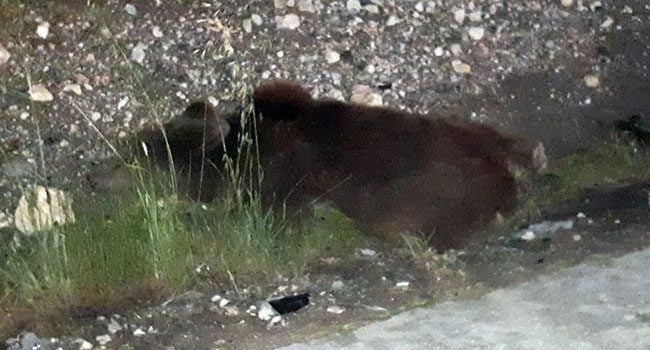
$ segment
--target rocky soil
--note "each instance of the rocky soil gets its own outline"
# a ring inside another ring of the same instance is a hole
[[[0,1],[0,147],[0,204],[3,225],[11,225],[13,212],[23,188],[39,184],[75,191],[85,191],[83,174],[114,156],[107,143],[118,144],[144,123],[170,117],[191,100],[206,98],[215,103],[230,101],[243,84],[278,78],[301,81],[317,96],[381,104],[439,116],[460,115],[543,142],[551,158],[575,152],[612,136],[613,122],[636,115],[650,119],[650,57],[650,5],[644,0],[541,0],[535,1],[465,0],[399,1],[394,0],[154,1],[96,1],[66,0],[45,2]],[[67,337],[45,340],[28,333],[13,348],[27,349],[30,340],[45,347],[80,349],[104,343],[111,348],[266,348],[383,317],[403,308],[450,298],[477,296],[494,287],[572,264],[596,253],[617,254],[647,244],[647,202],[640,201],[636,207],[597,212],[591,225],[579,226],[556,238],[509,245],[496,238],[489,248],[479,247],[458,256],[435,256],[416,262],[403,252],[358,255],[352,267],[324,261],[302,280],[278,280],[277,285],[242,291],[209,289],[190,292],[154,309],[127,315],[102,315]],[[270,321],[259,321],[250,306],[265,298],[307,291],[312,294],[312,305],[294,315]],[[574,218],[582,210],[579,203],[548,215],[554,219]]]

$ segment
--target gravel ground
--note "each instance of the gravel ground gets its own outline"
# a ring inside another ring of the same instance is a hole
[[[118,144],[145,122],[169,118],[191,100],[207,98],[214,102],[231,99],[242,82],[253,84],[276,78],[296,80],[309,86],[314,96],[351,100],[358,93],[366,101],[439,116],[458,115],[494,125],[499,128],[543,141],[551,158],[569,154],[611,136],[611,122],[635,115],[650,118],[650,78],[648,74],[650,34],[650,5],[644,0],[538,0],[413,1],[375,0],[320,1],[316,0],[234,1],[103,1],[90,6],[82,0],[0,2],[0,55],[0,177],[2,221],[9,224],[22,187],[43,184],[74,191],[85,190],[82,174],[114,157],[105,140]]]

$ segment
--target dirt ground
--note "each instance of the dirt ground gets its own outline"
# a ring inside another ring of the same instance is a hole
[[[17,2],[0,0],[0,46],[11,55],[7,62],[0,61],[0,136],[2,142],[0,207],[10,220],[21,189],[28,184],[43,183],[75,191],[86,191],[81,176],[113,155],[83,115],[87,116],[107,139],[119,142],[144,122],[156,117],[169,118],[189,101],[203,96],[219,100],[231,95],[233,78],[252,83],[274,78],[287,78],[311,85],[313,95],[349,98],[353,85],[366,85],[388,105],[436,115],[458,115],[491,124],[501,129],[543,142],[552,161],[614,137],[614,122],[638,115],[644,123],[650,118],[650,6],[643,0],[576,1],[565,7],[559,0],[523,1],[360,1],[360,12],[348,1],[298,1],[313,7],[288,6],[286,1],[165,1],[163,6],[153,2],[133,1],[136,11],[127,10],[125,1],[108,0],[90,5],[85,1]],[[395,250],[356,255],[347,261],[325,260],[312,263],[309,274],[292,280],[279,278],[276,284],[237,289],[206,284],[157,307],[82,321],[82,325],[42,347],[80,348],[82,338],[96,344],[95,336],[109,334],[111,322],[121,326],[106,347],[124,349],[265,349],[310,339],[384,318],[402,310],[452,299],[479,297],[492,289],[553,272],[583,261],[616,256],[650,245],[649,184],[609,183],[571,201],[541,210],[541,220],[573,220],[573,228],[529,241],[515,240],[510,233],[498,234],[463,251],[441,255]],[[245,312],[263,296],[280,296],[309,292],[312,304],[272,325]],[[44,84],[54,96],[53,102],[32,103],[28,93],[28,81]],[[280,29],[278,24],[289,14],[299,14],[301,23],[294,29]],[[451,62],[457,59],[471,66],[471,73],[460,73]],[[222,308],[210,299],[217,291],[231,302]],[[36,28],[46,20],[49,24],[49,36],[37,37]],[[139,43],[146,46],[141,64],[134,52]],[[474,26],[485,30],[480,38],[467,34]],[[461,8],[466,12],[461,24],[456,15]],[[230,44],[232,55],[222,52]]]

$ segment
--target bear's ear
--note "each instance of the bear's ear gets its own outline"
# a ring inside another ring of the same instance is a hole
[[[304,107],[312,101],[311,94],[297,83],[286,81],[273,81],[261,85],[256,88],[253,97],[256,115],[261,114],[262,118],[273,120],[290,120],[300,116]]]
[[[199,101],[190,104],[181,115],[172,119],[164,125],[170,145],[179,144],[187,145],[191,149],[197,148],[204,145],[208,148],[221,144],[230,131],[230,126],[227,120],[218,114],[213,106],[207,102]]]

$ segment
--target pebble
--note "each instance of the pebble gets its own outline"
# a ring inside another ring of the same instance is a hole
[[[0,44],[0,66],[1,66],[8,62],[11,56],[11,55],[8,50],[7,50],[2,46]]]
[[[122,326],[114,320],[112,318],[111,321],[108,325],[107,328],[110,334],[114,334],[121,330],[122,330]]]
[[[215,294],[215,295],[211,297],[211,302],[215,303],[219,302],[222,298],[221,295],[217,294]]]
[[[361,4],[359,0],[347,0],[346,5],[347,11],[353,14],[359,13],[358,12],[362,9]]]
[[[253,14],[252,13],[251,18],[252,23],[256,25],[257,26],[259,26],[263,24],[263,20],[261,16],[257,14]]]
[[[522,241],[527,241],[527,242],[531,241],[535,239],[535,233],[532,231],[527,231],[522,235],[521,234],[520,239],[524,240]]]
[[[453,69],[456,73],[463,74],[467,74],[471,72],[471,67],[467,64],[459,60],[453,60],[451,63]]]
[[[385,24],[386,26],[390,27],[395,25],[399,23],[400,23],[400,19],[396,16],[394,15],[390,15]]]
[[[481,40],[483,37],[485,33],[485,32],[484,28],[480,27],[470,27],[468,30],[468,34],[470,37],[472,39],[476,41]]]
[[[472,22],[480,22],[482,18],[482,12],[480,11],[474,11],[468,15],[469,20]]]
[[[614,20],[610,17],[608,16],[605,20],[600,26],[601,28],[605,29],[611,27],[611,26],[614,22]]]
[[[440,57],[443,56],[444,52],[444,49],[440,46],[439,46],[434,49],[434,54],[436,57]]]
[[[146,335],[146,332],[140,328],[137,328],[137,329],[133,331],[133,336],[136,337],[140,337]]]
[[[272,317],[269,323],[270,325],[274,325],[281,322],[282,320],[282,316],[279,315]]]
[[[367,248],[363,248],[359,250],[359,251],[362,256],[370,257],[374,257],[376,255],[376,251]]]
[[[379,7],[376,5],[371,4],[363,7],[363,9],[372,14],[379,14]]]
[[[461,53],[462,55],[462,48],[460,44],[456,43],[450,45],[450,50],[453,56],[459,56]]]
[[[337,314],[341,314],[347,310],[343,307],[336,305],[331,305],[327,307],[326,310],[328,313]]]
[[[93,349],[93,345],[89,342],[81,338],[74,342],[80,344],[79,349],[80,350],[89,350]]]
[[[465,10],[463,9],[457,9],[453,11],[454,20],[459,24],[463,24],[465,17]]]
[[[590,88],[595,88],[599,86],[600,82],[599,78],[597,75],[589,74],[587,75],[585,75],[583,79],[586,86]]]
[[[436,3],[433,1],[427,1],[425,5],[425,12],[430,14],[435,12],[436,7]]]
[[[247,33],[248,33],[252,32],[252,21],[249,19],[244,19],[242,22],[242,29]]]
[[[98,112],[93,112],[91,115],[91,120],[94,122],[96,122],[100,120],[101,118],[101,114]]]
[[[104,346],[112,340],[110,336],[111,335],[105,334],[104,335],[100,335],[95,338],[98,343],[101,345],[99,346]]]
[[[50,24],[47,22],[41,22],[37,27],[36,33],[39,38],[45,39],[47,38],[49,34],[49,30]]]
[[[424,12],[424,4],[421,2],[419,2],[415,4],[414,8],[416,12]]]
[[[272,319],[273,317],[277,315],[277,312],[268,302],[264,301],[258,304],[258,310],[257,314],[259,319],[263,321],[267,321]]]
[[[78,84],[68,84],[63,87],[62,91],[67,92],[72,92],[77,95],[79,96],[83,94],[82,93],[81,86]]]
[[[219,307],[223,308],[224,307],[229,304],[230,301],[228,299],[224,298],[222,298],[219,302]]]
[[[132,60],[142,65],[144,61],[145,57],[145,50],[147,46],[146,45],[142,43],[138,43],[133,49],[130,56],[131,60]]]
[[[125,8],[126,13],[132,16],[136,16],[137,14],[137,10],[135,6],[131,4],[126,4],[124,10]]]
[[[275,9],[282,9],[286,8],[286,0],[275,0],[273,1]]]
[[[300,18],[298,15],[294,14],[286,14],[288,15],[278,17],[276,18],[277,28],[280,29],[286,29],[293,30],[299,27],[300,23]]]
[[[298,4],[298,10],[301,12],[306,12],[311,13],[315,12],[315,9],[312,0],[299,0],[297,6]]]
[[[327,63],[332,64],[338,62],[340,59],[340,54],[337,52],[329,49],[325,51],[325,58]]]
[[[574,0],[561,0],[561,2],[562,6],[567,7],[569,7],[573,5]]]
[[[30,92],[30,96],[33,101],[42,102],[47,102],[52,101],[54,97],[50,91],[43,85],[42,84],[39,84],[31,86]]]
[[[154,26],[152,29],[152,35],[157,38],[159,38],[163,37],[163,33],[160,27],[158,26]]]
[[[340,280],[337,280],[332,282],[331,287],[332,290],[340,290],[344,288],[344,282]]]
[[[406,289],[410,286],[410,282],[406,281],[400,281],[402,282],[397,282],[395,285],[395,287],[399,288]]]
[[[577,234],[576,234],[572,236],[572,239],[576,242],[581,240],[581,235]]]

